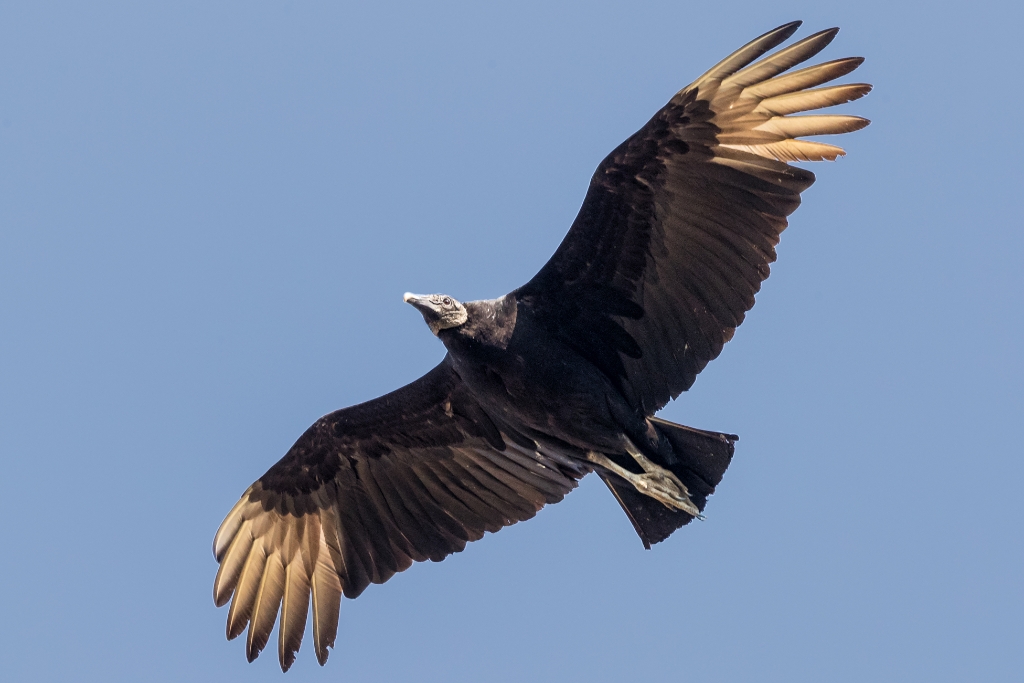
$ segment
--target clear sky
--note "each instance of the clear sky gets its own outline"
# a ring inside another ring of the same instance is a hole
[[[779,2],[229,3],[4,3],[0,9],[0,678],[6,681],[760,681],[1011,681],[1024,669],[1024,529],[1022,219],[1023,96],[1018,3]],[[236,499],[320,414],[394,390],[436,364],[444,349],[401,297],[406,289],[488,299],[524,283],[549,257],[575,215],[595,166],[678,90],[746,40],[793,18],[806,20],[799,36],[837,24],[843,31],[822,58],[867,57],[852,79],[875,83],[875,92],[844,110],[873,119],[871,127],[843,139],[849,157],[812,168],[819,176],[783,237],[779,259],[744,325],[688,393],[662,411],[667,419],[742,435],[732,464],[706,516],[647,553],[601,481],[589,478],[569,498],[441,563],[420,565],[342,605],[339,639],[325,671],[316,666],[310,635],[285,680],[272,645],[253,666],[245,662],[243,641],[224,641],[225,612],[212,604],[212,534]]]

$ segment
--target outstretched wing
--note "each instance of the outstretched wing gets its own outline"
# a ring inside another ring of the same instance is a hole
[[[650,415],[691,386],[699,372],[716,357],[754,303],[754,296],[768,273],[787,216],[799,206],[801,192],[813,183],[813,174],[784,162],[834,159],[844,154],[840,147],[798,139],[804,136],[850,132],[864,127],[869,121],[854,116],[789,116],[858,99],[871,89],[865,84],[816,87],[851,72],[864,60],[857,58],[840,59],[781,75],[816,54],[831,41],[839,29],[820,32],[755,62],[794,33],[799,21],[774,29],[735,52],[676,95],[644,127],[612,152],[598,167],[576,220],[549,263],[515,294],[549,330],[605,371],[637,409]]]
[[[227,621],[227,638],[234,639],[248,626],[247,655],[250,662],[264,649],[280,610],[279,655],[282,669],[288,670],[300,645],[310,603],[313,607],[314,648],[322,666],[336,636],[341,596],[356,597],[372,582],[380,584],[417,561],[439,561],[489,532],[531,517],[545,504],[560,501],[586,471],[585,466],[506,428],[498,428],[464,388],[447,359],[417,381],[381,398],[326,415],[309,428],[279,462],[248,489],[224,520],[214,540],[214,553],[220,565],[213,592],[218,607],[232,600]]]

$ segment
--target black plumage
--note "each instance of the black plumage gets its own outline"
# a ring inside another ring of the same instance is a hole
[[[336,637],[341,596],[356,597],[371,583],[382,583],[416,561],[440,560],[489,532],[533,516],[543,505],[560,501],[587,472],[597,471],[626,512],[646,547],[661,541],[702,512],[730,462],[737,436],[679,426],[652,415],[688,387],[733,335],[770,270],[779,236],[814,175],[785,162],[836,159],[842,149],[799,137],[855,131],[868,123],[854,116],[790,116],[860,98],[871,89],[864,83],[816,88],[855,69],[861,59],[838,60],[783,74],[827,46],[838,30],[822,31],[760,60],[797,30],[794,22],[771,31],[738,50],[682,91],[599,165],[576,220],[552,258],[527,284],[499,299],[462,303],[444,295],[406,296],[449,350],[443,362],[417,381],[380,398],[326,415],[311,426],[285,456],[247,490],[218,530],[213,549],[220,566],[213,593],[218,606],[231,601],[226,634],[233,639],[248,626],[247,657],[257,657],[280,614],[279,659],[284,670],[294,661],[312,603],[314,650],[322,665]]]

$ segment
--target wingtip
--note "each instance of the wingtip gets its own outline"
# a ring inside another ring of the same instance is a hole
[[[787,40],[799,29],[803,22],[802,20],[796,20],[781,25],[763,34],[757,38],[753,42],[772,36],[775,37],[774,45],[778,45]]]
[[[822,39],[824,41],[823,48],[831,43],[840,31],[840,27],[832,27],[819,31],[806,39],[806,40],[810,40],[818,38]]]
[[[223,558],[223,556],[242,523],[242,508],[248,501],[248,497],[252,489],[251,485],[234,505],[225,517],[214,536],[212,549],[215,558],[219,563]]]
[[[222,591],[218,591],[218,586],[215,584],[213,593],[214,603],[217,608],[221,608],[229,602],[231,596],[231,592]]]
[[[855,116],[850,116],[848,117],[854,121],[851,121],[851,127],[849,132],[853,132],[865,128],[872,122],[868,119],[863,117]]]

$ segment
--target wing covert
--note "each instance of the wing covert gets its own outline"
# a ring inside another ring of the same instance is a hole
[[[311,426],[278,463],[248,489],[219,527],[213,551],[220,565],[213,591],[218,607],[231,602],[227,622],[227,638],[234,639],[248,627],[246,651],[250,661],[259,656],[280,613],[279,660],[286,671],[300,646],[310,603],[313,608],[314,649],[322,666],[336,637],[341,597],[355,598],[371,583],[382,583],[416,561],[439,561],[485,534],[533,516],[543,505],[559,501],[587,471],[584,466],[524,437],[497,426],[470,396],[446,359],[421,379],[383,397],[326,415]]]

